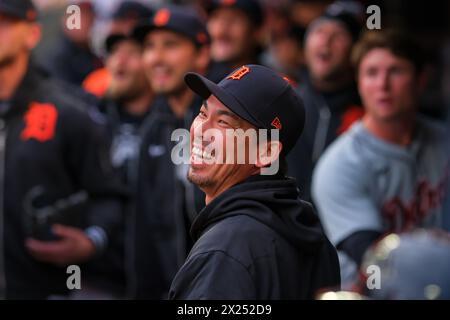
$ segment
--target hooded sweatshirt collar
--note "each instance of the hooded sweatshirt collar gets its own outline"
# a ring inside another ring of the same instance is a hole
[[[191,228],[191,235],[195,241],[206,231],[221,220],[238,215],[245,215],[269,227],[279,234],[292,244],[305,252],[316,252],[324,240],[323,232],[317,216],[314,212],[310,204],[299,199],[299,192],[295,179],[278,176],[269,176],[255,175],[225,191],[207,205],[196,217]]]

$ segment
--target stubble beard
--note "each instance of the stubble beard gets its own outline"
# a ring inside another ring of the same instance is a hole
[[[187,176],[188,181],[194,184],[198,187],[203,190],[206,188],[210,188],[210,187],[214,186],[215,182],[211,178],[207,177],[201,177],[193,173],[193,169],[191,168],[189,168]]]

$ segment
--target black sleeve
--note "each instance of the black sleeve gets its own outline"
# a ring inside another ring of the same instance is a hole
[[[185,263],[174,278],[169,294],[169,299],[173,300],[177,299],[186,300],[227,300],[232,299],[241,300],[256,299],[255,290],[252,279],[245,266],[225,253],[220,251],[216,251],[199,254],[190,258]]]
[[[121,184],[118,177],[112,167],[109,156],[107,144],[105,127],[98,123],[94,122],[87,112],[83,112],[76,110],[71,110],[70,115],[70,119],[66,119],[67,126],[65,131],[67,144],[66,149],[66,158],[69,170],[79,189],[87,191],[89,198],[89,206],[87,210],[86,216],[88,228],[88,235],[94,242],[98,249],[103,249],[107,243],[107,239],[118,229],[123,220],[123,204],[127,194],[126,190]],[[67,113],[64,117],[68,117]]]
[[[358,266],[360,266],[364,254],[371,245],[378,239],[382,236],[382,232],[366,230],[364,231],[359,231],[352,234],[338,244],[337,249],[344,251],[347,255],[355,261]]]

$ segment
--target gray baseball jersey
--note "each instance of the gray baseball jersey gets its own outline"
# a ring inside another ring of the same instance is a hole
[[[415,135],[412,143],[407,148],[381,140],[369,133],[361,122],[357,122],[349,131],[334,142],[327,150],[319,161],[313,176],[312,194],[326,232],[332,243],[336,245],[357,231],[402,232],[418,227],[442,227],[445,189],[449,177],[448,156],[445,146],[445,131],[425,119],[418,119]],[[349,280],[355,275],[356,267],[344,253],[339,252],[343,282]]]

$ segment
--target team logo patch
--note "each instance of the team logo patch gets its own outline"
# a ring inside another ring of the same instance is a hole
[[[27,112],[24,117],[25,127],[21,134],[22,141],[23,140],[35,139],[41,142],[44,142],[53,138],[55,134],[56,125],[58,114],[56,107],[50,103],[40,103],[34,102],[31,103]]]
[[[282,128],[282,125],[280,119],[277,117],[276,117],[272,120],[271,124],[273,127],[279,130],[283,129]]]
[[[171,13],[170,12],[168,9],[160,9],[155,15],[153,21],[154,25],[158,27],[164,26],[169,22]]]
[[[247,67],[247,66],[243,66],[237,70],[231,75],[226,78],[228,79],[239,80],[244,76],[250,72],[250,68]]]

